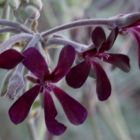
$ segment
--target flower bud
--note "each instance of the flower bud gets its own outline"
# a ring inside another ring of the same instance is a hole
[[[35,7],[31,5],[27,5],[25,8],[25,12],[28,16],[28,18],[37,20],[39,18],[40,14],[39,10]]]
[[[19,6],[21,2],[20,0],[10,0],[9,3],[9,4],[11,7],[12,8],[15,10],[18,9]]]
[[[41,10],[43,5],[41,0],[30,0],[30,4],[34,5],[34,6],[40,10]]]
[[[35,7],[31,5],[27,5],[26,7],[23,6],[18,9],[15,14],[16,17],[19,22],[24,23],[25,21],[30,19],[31,20],[37,20],[39,18],[40,14],[39,10]]]

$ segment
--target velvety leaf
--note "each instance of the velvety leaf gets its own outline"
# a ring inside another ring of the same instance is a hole
[[[32,105],[40,90],[40,86],[38,85],[34,86],[34,87],[30,89],[26,92],[12,105],[9,110],[9,114],[10,118],[13,123],[18,124],[25,120],[25,119],[27,116],[30,110],[31,106]]]
[[[74,88],[78,88],[82,86],[85,82],[87,78],[90,71],[90,66],[89,62],[85,61],[82,62],[72,68],[66,76],[66,80],[68,84],[69,85]]]
[[[68,72],[70,69],[74,61],[76,52],[75,51],[73,47],[69,45],[66,46],[65,45],[61,51],[59,58],[58,63],[56,67],[52,73],[51,76],[51,81],[56,82],[63,78]]]
[[[96,90],[99,100],[103,101],[106,100],[107,100],[111,93],[111,85],[109,80],[105,72],[101,66],[97,63],[93,61],[92,64],[93,67],[92,67],[96,74]]]
[[[109,35],[106,41],[103,43],[102,48],[103,51],[107,51],[107,50],[111,49],[117,37],[119,32],[117,27],[113,29]]]
[[[54,103],[50,94],[51,93],[49,93],[46,91],[45,90],[44,97],[44,105],[45,119],[46,125],[50,133],[54,134],[55,135],[60,135],[65,132],[66,128],[66,126],[59,122],[55,119],[57,115],[57,113]]]
[[[0,68],[8,69],[12,69],[13,68],[19,63],[23,60],[23,56],[17,51],[13,49],[10,49],[0,54]]]
[[[96,27],[93,31],[91,36],[92,38],[93,43],[94,43],[96,48],[98,49],[96,50],[100,49],[101,45],[106,41],[106,36],[104,30],[103,31],[102,27],[98,27],[100,26]]]
[[[64,91],[57,87],[54,87],[53,90],[56,97],[57,97],[61,104],[65,112],[67,117],[72,124],[77,125],[82,124],[85,120],[87,117],[87,111],[80,103],[64,92]]]
[[[114,65],[115,66],[119,68],[125,72],[129,72],[130,70],[130,66],[129,57],[123,54],[116,54],[106,53],[104,57],[103,55],[103,60],[109,63]]]
[[[41,54],[37,49],[32,47],[32,49],[30,46],[30,48],[24,51],[23,53],[25,58],[23,62],[23,63],[27,68],[28,69],[36,76],[41,79],[42,77],[43,79],[45,75],[49,75],[49,72],[47,64],[44,58]]]

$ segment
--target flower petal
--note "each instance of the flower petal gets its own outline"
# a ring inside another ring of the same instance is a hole
[[[23,53],[25,57],[24,61],[23,62],[23,63],[27,68],[28,69],[36,76],[39,78],[43,78],[45,75],[49,74],[49,72],[47,64],[44,58],[41,54],[37,49],[32,47],[32,49],[30,46],[30,48],[24,51]]]
[[[50,133],[54,134],[55,135],[60,135],[65,132],[66,128],[66,126],[61,123],[60,123],[56,120],[55,119],[56,115],[57,117],[57,112],[53,101],[51,96],[50,93],[49,94],[46,90],[45,92],[44,97],[44,105],[45,119],[46,125]]]
[[[69,45],[68,45],[64,47],[63,48],[61,51],[59,58],[58,63],[56,67],[52,73],[51,76],[51,81],[56,82],[63,78],[68,72],[70,69],[74,61],[76,52],[75,51],[73,47]]]
[[[100,49],[101,45],[106,41],[106,36],[104,30],[103,31],[102,27],[98,27],[100,26],[96,27],[93,31],[91,36],[92,38],[92,40],[95,45],[96,49]]]
[[[102,51],[105,51],[110,50],[114,43],[118,35],[119,31],[117,27],[113,29],[109,35],[107,39],[103,44],[102,47]]]
[[[8,69],[12,69],[13,68],[19,63],[23,60],[24,57],[17,51],[13,49],[8,49],[10,50],[4,51],[4,52],[0,54],[0,68]]]
[[[137,31],[133,30],[132,31],[132,32],[137,42],[138,52],[138,63],[140,69],[140,36]]]
[[[53,90],[56,97],[57,97],[61,104],[67,116],[67,117],[72,124],[77,125],[82,124],[85,120],[87,117],[87,111],[80,103],[64,92],[64,91],[57,87],[54,87]]]
[[[104,55],[107,55],[107,57],[103,57],[103,60],[116,66],[125,72],[129,72],[130,70],[130,66],[129,57],[123,54],[115,54],[107,53]]]
[[[92,67],[94,70],[96,74],[96,89],[99,100],[103,101],[106,100],[107,100],[111,93],[111,85],[109,80],[105,72],[101,66],[97,63],[93,61],[92,62],[92,66],[94,67]]]
[[[82,86],[85,82],[87,78],[90,71],[90,66],[89,62],[85,61],[82,62],[72,68],[66,76],[66,80],[68,84],[69,85],[74,88],[78,88]]]
[[[38,85],[35,86],[26,92],[13,104],[9,110],[9,114],[10,118],[13,123],[18,124],[25,120],[25,119],[27,116],[30,110],[31,106],[32,105],[40,90],[40,86]]]

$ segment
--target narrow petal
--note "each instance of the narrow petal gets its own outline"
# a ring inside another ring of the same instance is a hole
[[[102,46],[102,50],[105,51],[106,51],[112,48],[113,45],[117,37],[119,32],[117,27],[113,29],[109,35],[107,39]]]
[[[23,57],[20,53],[13,49],[10,49],[0,54],[0,68],[8,69],[12,69],[13,68],[19,63],[23,60]]]
[[[78,88],[82,86],[85,82],[87,78],[90,71],[90,64],[88,62],[84,61],[80,63],[72,68],[66,76],[66,80],[68,84],[69,85],[74,88]]]
[[[99,49],[100,49],[101,45],[106,41],[106,36],[104,30],[103,31],[102,27],[96,27],[93,31],[91,36],[92,38],[93,43],[94,43],[96,48]]]
[[[132,32],[137,42],[138,52],[138,60],[139,70],[140,68],[140,36],[137,31],[133,30]]]
[[[25,58],[23,62],[23,63],[27,68],[28,69],[36,76],[39,78],[43,78],[45,75],[49,74],[49,72],[47,64],[44,58],[39,51],[35,48],[30,48],[26,50],[23,52],[23,53],[25,57]]]
[[[105,72],[101,66],[97,63],[96,62],[92,62],[92,67],[93,65],[92,69],[93,68],[96,74],[96,89],[99,100],[103,101],[106,100],[107,100],[111,93],[111,85],[109,80]]]
[[[73,47],[69,45],[68,45],[64,47],[63,48],[61,51],[59,58],[58,63],[56,67],[52,73],[51,76],[51,81],[56,82],[63,78],[68,72],[70,69],[74,61],[76,52],[75,51]]]
[[[87,111],[80,103],[64,92],[64,91],[57,87],[54,87],[53,91],[54,91],[55,96],[57,97],[61,104],[65,112],[67,117],[71,123],[75,125],[79,125],[83,123],[87,117]]]
[[[30,110],[31,106],[32,105],[40,90],[40,86],[38,85],[35,86],[26,92],[13,104],[9,110],[9,114],[10,118],[13,123],[18,124],[25,120],[25,119],[27,116]]]
[[[123,54],[116,54],[106,53],[104,58],[104,56],[103,55],[103,60],[109,63],[114,65],[115,66],[119,68],[125,72],[129,72],[130,70],[130,66],[129,57]]]
[[[66,126],[59,122],[55,119],[57,115],[57,111],[55,107],[54,103],[50,94],[50,92],[49,94],[46,90],[45,92],[44,97],[44,105],[45,119],[46,125],[50,133],[54,134],[55,135],[60,135],[65,132],[66,128]]]

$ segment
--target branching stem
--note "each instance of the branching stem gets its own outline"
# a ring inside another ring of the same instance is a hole
[[[63,38],[51,38],[47,40],[47,42],[46,46],[55,45],[67,45],[68,44],[73,46],[77,52],[82,52],[88,49],[88,46],[80,43],[75,42],[71,40]]]
[[[106,19],[107,18],[91,19],[86,19],[74,21],[69,23],[58,26],[46,31],[42,32],[41,34],[43,37],[63,30],[66,30],[82,26],[88,26],[99,25],[103,25],[107,26],[111,28],[112,27],[117,26],[123,28],[121,27],[125,27],[136,22],[136,21],[140,20],[140,14],[138,11],[137,13],[133,13],[124,15],[122,16],[118,16]]]
[[[19,23],[14,22],[4,19],[0,19],[0,25],[9,26],[20,30],[26,33],[32,33],[34,32],[30,30],[30,29],[23,25]]]

